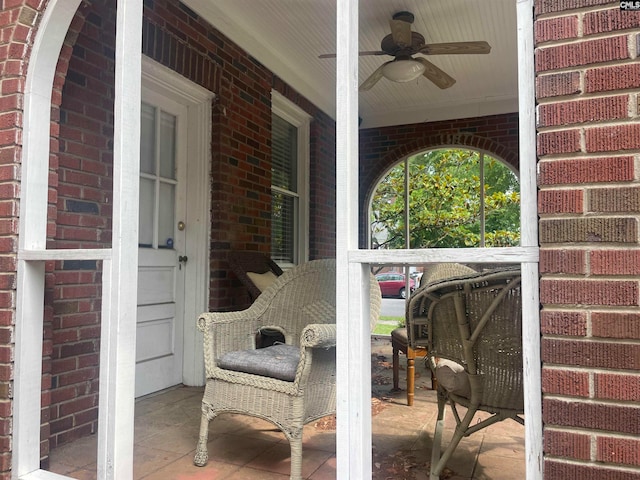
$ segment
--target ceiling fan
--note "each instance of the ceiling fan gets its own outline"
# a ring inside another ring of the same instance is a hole
[[[440,88],[445,89],[454,85],[456,80],[438,67],[424,58],[411,56],[418,54],[430,55],[465,54],[489,54],[492,48],[486,41],[477,41],[425,44],[425,39],[421,34],[411,31],[411,26],[414,21],[414,15],[409,12],[403,11],[394,14],[390,22],[391,34],[386,35],[381,42],[381,51],[364,51],[359,53],[360,56],[371,55],[391,55],[394,59],[384,63],[373,72],[359,87],[359,91],[366,91],[372,88],[378,81],[384,77],[392,81],[402,83],[411,81],[422,75],[427,78]],[[335,54],[323,54],[318,58],[328,58],[335,57]]]

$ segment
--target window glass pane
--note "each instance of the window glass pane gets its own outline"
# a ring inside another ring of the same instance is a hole
[[[294,249],[295,243],[295,237],[296,199],[292,197],[279,192],[274,192],[272,199],[272,258],[279,263],[296,263],[296,253]]]
[[[297,192],[297,128],[276,115],[272,115],[272,185],[288,190],[292,192]]]
[[[167,183],[161,182],[159,192],[158,247],[161,248],[173,248],[174,237],[175,197],[175,186]]]
[[[139,217],[139,245],[145,247],[152,247],[153,243],[154,207],[154,200],[155,196],[154,187],[155,182],[152,180],[141,178],[140,181],[140,194]]]
[[[165,178],[176,179],[175,164],[175,146],[176,124],[176,116],[163,112],[161,113],[160,128],[160,176]]]
[[[378,185],[374,195],[370,214],[371,224],[371,243],[373,248],[406,249],[405,238],[408,234],[410,248],[465,247],[480,247],[483,232],[486,247],[519,245],[520,231],[520,196],[517,176],[504,164],[496,159],[472,150],[451,148],[425,152],[408,158],[409,221],[407,226],[405,216],[405,165],[403,161],[391,169]],[[484,158],[483,176],[480,170],[480,158]],[[481,198],[481,187],[485,195]]]
[[[141,127],[140,150],[140,168],[143,173],[155,173],[155,120],[156,110],[153,106],[143,103],[141,104]]]

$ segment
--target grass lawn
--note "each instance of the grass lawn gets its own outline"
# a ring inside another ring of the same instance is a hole
[[[381,335],[390,335],[392,330],[400,326],[404,326],[404,317],[380,316],[379,321],[390,322],[388,323],[377,323],[377,324],[372,334]]]

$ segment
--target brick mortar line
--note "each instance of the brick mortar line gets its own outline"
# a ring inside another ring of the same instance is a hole
[[[540,247],[541,252],[549,250],[557,250],[584,251],[589,252],[594,251],[598,252],[603,251],[608,251],[613,249],[607,247],[594,244],[595,245],[589,245],[589,249],[587,251],[584,246],[576,245],[563,245],[559,247],[548,248],[545,246]],[[640,243],[634,246],[630,246],[627,244],[613,250],[617,251],[640,251]],[[558,275],[567,275],[564,273],[558,273]],[[544,274],[547,275],[553,275],[551,274]],[[633,277],[637,279],[637,276]]]
[[[552,394],[544,393],[544,399],[564,401],[566,403],[578,403],[588,405],[601,405],[605,407],[608,406],[627,406],[636,407],[640,410],[638,406],[638,402],[633,400],[618,400],[604,399],[600,398],[596,399],[573,396],[569,397],[556,394]],[[594,430],[588,430],[586,431],[594,432]],[[580,427],[572,427],[576,429]],[[596,430],[600,432],[604,430]]]
[[[637,219],[640,215],[638,212],[600,212],[586,211],[582,213],[566,213],[562,214],[552,213],[547,214],[543,213],[539,214],[540,220],[561,220],[582,219],[605,218]],[[628,245],[630,242],[619,242],[623,245]],[[587,242],[590,243],[606,243],[604,242]],[[606,242],[609,243],[617,243],[615,242]],[[640,245],[640,239],[638,244],[636,245]]]
[[[569,153],[565,152],[550,154],[546,154],[538,157],[538,163],[544,162],[561,161],[588,160],[616,158],[632,156],[637,162],[640,167],[640,151],[630,150],[626,150],[622,153],[618,150],[616,151],[592,152],[577,152]],[[636,173],[636,178],[632,181],[628,182],[637,182],[639,179]],[[606,182],[601,182],[600,185],[606,185]]]
[[[535,49],[545,49],[551,47],[570,45],[581,45],[588,41],[605,39],[610,38],[624,37],[625,36],[629,37],[629,45],[633,44],[633,38],[640,33],[640,28],[635,27],[622,30],[618,30],[605,32],[600,32],[591,34],[581,35],[581,31],[583,28],[583,22],[579,21],[578,27],[579,33],[577,37],[554,40],[550,40],[539,42],[535,45]]]
[[[640,471],[640,467],[633,468],[625,467],[616,464],[599,461],[590,460],[586,460],[583,462],[565,457],[560,457],[550,456],[545,452],[544,460],[553,460],[554,463],[589,467],[598,467],[594,470],[603,470],[601,469],[613,470],[619,472],[631,473],[636,474]]]
[[[548,303],[543,305],[544,309],[540,312],[551,312],[578,313],[589,313],[593,312],[593,307],[599,307],[597,313],[601,313],[638,314],[640,313],[640,307],[634,306],[639,310],[630,310],[628,305],[615,306],[597,305],[569,304],[554,304]],[[612,337],[598,337],[597,338],[609,339]],[[554,276],[553,280],[562,279],[566,278],[555,278]],[[587,337],[581,336],[576,338],[585,338]],[[584,279],[579,279],[579,281],[584,281]],[[552,336],[553,334],[544,334]]]
[[[626,153],[625,150],[622,154],[618,151],[614,151],[610,152],[582,152],[565,153],[567,152],[543,155],[538,157],[538,163],[543,162],[560,161],[564,160],[569,161],[573,161],[577,159],[585,159],[585,160],[602,158],[606,159],[617,158],[623,158],[631,156],[636,156],[640,157],[640,155],[636,153]],[[577,158],[576,155],[580,155]]]
[[[548,340],[564,340],[570,342],[578,342],[588,344],[601,343],[609,345],[612,344],[626,346],[636,346],[640,344],[640,339],[634,343],[625,343],[618,339],[614,339],[607,337],[597,337],[593,338],[581,337],[569,337],[556,334],[554,335],[544,335],[544,338]],[[558,369],[563,369],[566,371],[568,366],[572,371],[588,373],[591,372],[604,373],[609,373],[614,372],[619,373],[629,372],[634,374],[630,376],[636,375],[637,370],[627,370],[620,368],[588,367],[581,367],[581,365],[577,365],[562,363],[545,363],[544,367],[555,367]],[[640,405],[637,401],[628,400],[639,407]],[[613,402],[618,400],[609,400]]]
[[[602,92],[587,92],[561,96],[549,97],[545,97],[538,100],[536,106],[573,103],[580,101],[585,101],[602,98],[611,98],[625,95],[631,97],[640,94],[640,87],[632,88],[613,90]],[[580,71],[581,77],[583,77],[585,72]],[[635,64],[638,62],[632,62]]]
[[[611,370],[606,370],[602,368],[589,368],[585,367],[583,368],[571,368],[571,371],[587,373],[602,373],[607,374],[611,373]],[[545,368],[549,367],[549,370],[556,372],[567,372],[567,365],[545,365]],[[633,373],[633,370],[630,370],[631,373],[624,375],[631,377],[640,377],[640,373]],[[549,393],[545,395],[552,396],[561,396],[556,394],[549,394]],[[633,401],[631,400],[623,400],[626,401]],[[583,396],[579,398],[584,398]]]
[[[582,434],[589,433],[589,436],[594,435],[599,437],[603,437],[604,435],[596,433],[591,430],[586,431],[578,427],[568,426],[566,428],[561,426],[555,425],[549,426],[544,429],[552,432],[565,433],[569,433]],[[606,437],[610,438],[614,438],[624,440],[638,440],[638,436],[633,434],[621,434],[618,432],[613,432],[610,434],[606,434]]]
[[[556,18],[560,18],[569,16],[573,16],[577,14],[581,14],[593,12],[619,9],[619,2],[609,2],[612,4],[606,5],[597,5],[577,8],[570,10],[564,10],[560,12],[555,12],[543,13],[535,15],[534,20],[544,20]]]
[[[598,183],[576,183],[572,184],[568,183],[564,184],[546,184],[538,185],[539,192],[558,191],[568,191],[580,189],[581,190],[590,191],[596,189],[604,189],[609,190],[640,187],[640,182],[616,182],[606,183],[602,182]],[[545,213],[540,215],[546,215]]]
[[[552,74],[578,72],[584,73],[584,71],[609,66],[623,66],[629,64],[636,65],[639,59],[635,58],[626,58],[624,59],[620,59],[577,65],[570,66],[547,70],[539,71],[536,72],[536,77],[540,77]]]
[[[583,129],[589,129],[607,127],[617,127],[631,125],[638,125],[638,117],[630,118],[628,117],[623,120],[619,119],[610,120],[604,120],[600,123],[580,123],[558,126],[537,126],[537,133],[548,133],[572,131]],[[638,148],[624,151],[640,153],[640,145]],[[612,152],[620,152],[616,150]]]

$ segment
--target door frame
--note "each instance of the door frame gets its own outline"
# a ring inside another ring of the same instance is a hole
[[[188,232],[185,243],[185,252],[190,260],[185,264],[183,327],[183,368],[182,381],[185,385],[196,386],[204,385],[203,344],[197,332],[196,321],[197,316],[208,309],[209,277],[209,242],[205,240],[210,237],[210,183],[211,107],[214,93],[192,82],[151,59],[142,55],[142,89],[149,89],[187,106],[187,159],[183,162],[187,167],[186,177],[186,217],[184,221]]]

